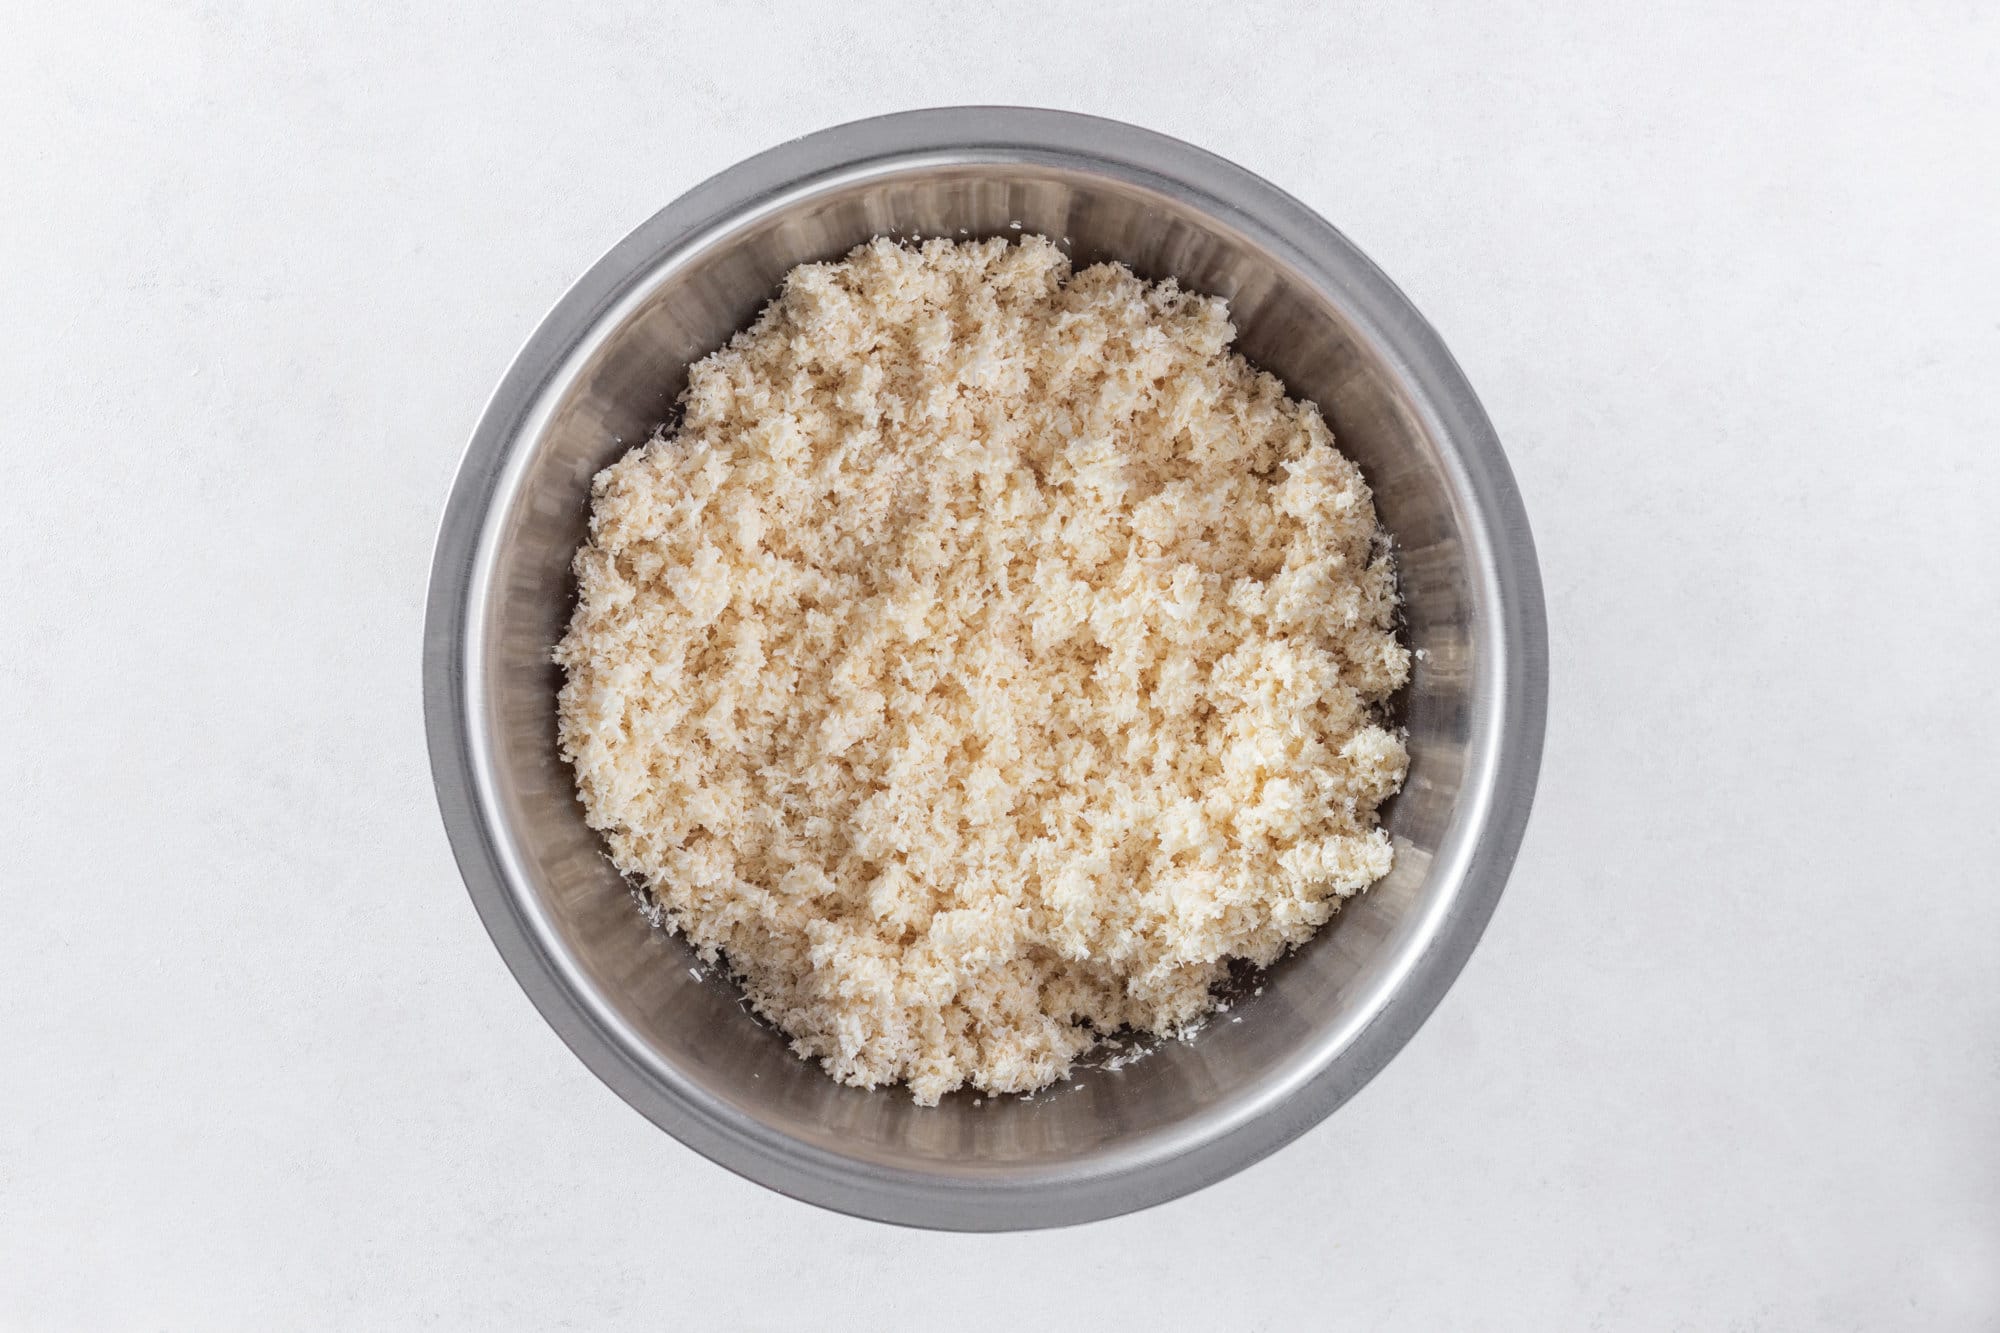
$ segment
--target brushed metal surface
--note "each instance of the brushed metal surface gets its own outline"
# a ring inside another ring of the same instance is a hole
[[[1329,224],[1263,180],[1189,145],[1113,121],[1021,108],[951,108],[856,122],[785,144],[703,183],[640,227],[578,281],[526,344],[478,424],[446,507],[431,574],[424,665],[426,719],[438,800],[460,868],[489,934],[542,1014],[587,1065],[639,1111],[707,1157],[786,1194],[853,1214],[916,1225],[980,1231],[1063,1224],[1135,1210],[1213,1182],[1284,1144],[1328,1114],[1385,1064],[1441,999],[1492,913],[1525,826],[1540,759],[1546,695],[1546,638],[1539,576],[1526,517],[1492,428],[1443,345],[1396,288]],[[747,323],[795,263],[837,256],[872,235],[1012,234],[1014,224],[1061,240],[1080,264],[1106,257],[1229,299],[1243,353],[1322,406],[1340,445],[1364,469],[1398,549],[1409,641],[1422,655],[1396,707],[1409,732],[1410,778],[1384,815],[1397,849],[1395,870],[1201,1033],[1114,1070],[1096,1066],[1033,1098],[954,1096],[926,1111],[899,1088],[872,1092],[838,1086],[747,1013],[726,978],[698,975],[686,945],[648,926],[583,819],[555,741],[556,670],[548,657],[573,603],[568,561],[584,535],[590,477],[672,415],[686,367]]]

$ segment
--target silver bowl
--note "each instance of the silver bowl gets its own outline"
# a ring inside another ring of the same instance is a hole
[[[543,321],[505,376],[471,439],[442,522],[430,580],[424,667],[427,733],[438,798],[457,861],[492,940],[545,1019],[594,1073],[649,1119],[710,1159],[785,1194],[855,1215],[944,1229],[997,1230],[1081,1222],[1143,1208],[1211,1183],[1270,1153],[1324,1118],[1382,1068],[1440,1001],[1492,914],[1524,829],[1540,760],[1546,700],[1546,633],[1538,570],[1525,513],[1491,426],[1444,346],[1407,300],[1351,243],[1300,203],[1244,170],[1181,142],[1117,122],[1038,110],[958,107],[863,120],[783,144],[705,182],[647,221],[594,266]],[[1107,258],[1229,300],[1244,354],[1323,407],[1341,448],[1363,468],[1398,547],[1408,636],[1420,659],[1398,703],[1412,761],[1405,789],[1384,811],[1396,851],[1394,870],[1197,1035],[1126,1062],[1103,1060],[1035,1097],[954,1096],[923,1110],[902,1090],[840,1087],[745,1011],[730,980],[699,967],[685,943],[648,925],[584,819],[556,744],[554,644],[573,604],[569,560],[584,535],[591,476],[673,415],[686,368],[748,323],[794,264],[838,256],[873,235],[1013,235],[1016,227],[1060,239],[1079,264]]]

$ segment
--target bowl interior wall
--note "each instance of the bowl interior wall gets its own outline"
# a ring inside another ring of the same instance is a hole
[[[542,907],[568,955],[655,1059],[707,1096],[784,1134],[840,1155],[932,1174],[1035,1173],[1185,1128],[1278,1087],[1324,1057],[1324,1044],[1360,1020],[1426,905],[1427,867],[1451,828],[1468,761],[1479,616],[1448,467],[1398,372],[1341,311],[1339,293],[1314,290],[1277,258],[1193,206],[1135,184],[1013,164],[913,171],[803,191],[775,210],[663,260],[638,281],[639,303],[548,391],[550,407],[492,521],[496,558],[474,643],[482,654],[492,760],[513,851],[542,892]],[[934,1110],[917,1109],[902,1089],[869,1092],[836,1085],[747,1012],[731,982],[700,967],[684,943],[648,926],[584,820],[555,741],[554,698],[561,679],[548,658],[573,605],[569,558],[584,536],[591,476],[672,417],[688,364],[728,341],[775,293],[784,272],[801,262],[834,258],[873,235],[1015,235],[1014,223],[1060,240],[1078,265],[1107,259],[1229,299],[1242,353],[1324,409],[1340,447],[1363,468],[1397,548],[1409,643],[1424,653],[1396,711],[1408,729],[1412,766],[1404,791],[1385,811],[1398,856],[1393,874],[1347,906],[1311,944],[1276,965],[1192,1040],[1171,1042],[1117,1070],[1090,1066],[1035,1098],[952,1096]]]

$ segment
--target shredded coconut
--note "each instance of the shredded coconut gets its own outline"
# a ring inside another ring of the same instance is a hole
[[[1390,868],[1391,849],[1374,812],[1404,778],[1406,751],[1376,709],[1408,676],[1409,654],[1394,636],[1394,574],[1369,491],[1316,410],[1233,353],[1226,304],[1104,264],[1074,272],[1054,243],[1032,234],[1013,239],[865,244],[839,262],[799,266],[752,328],[692,368],[679,428],[633,450],[595,478],[589,540],[574,559],[580,600],[561,646],[560,739],[589,822],[706,961],[728,967],[758,1011],[841,1081],[868,1087],[904,1080],[924,1105],[965,1084],[999,1094],[1046,1087],[1101,1037],[1125,1028],[1172,1036],[1196,1026],[1233,957],[1267,965]]]

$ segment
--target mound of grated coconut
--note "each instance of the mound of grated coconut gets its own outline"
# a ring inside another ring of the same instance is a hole
[[[590,824],[703,956],[730,969],[755,1007],[838,1080],[867,1087],[904,1080],[923,1105],[965,1084],[990,1092],[1030,1091],[1065,1076],[1074,1058],[1118,1028],[1174,1034],[1208,1011],[1231,958],[1270,963],[1391,866],[1375,809],[1403,780],[1406,752],[1374,711],[1407,677],[1410,657],[1394,636],[1394,576],[1367,487],[1316,411],[1233,353],[1226,304],[1104,264],[1074,273],[1055,245],[1032,235],[1017,241],[867,243],[839,262],[799,266],[752,328],[691,369],[682,421],[596,477],[588,542],[574,558],[581,596],[561,645],[560,738]]]

